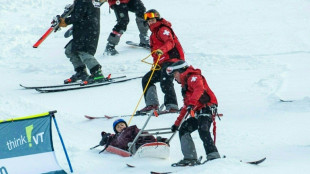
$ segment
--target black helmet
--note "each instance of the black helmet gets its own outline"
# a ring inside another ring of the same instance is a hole
[[[156,18],[158,20],[162,19],[160,17],[160,15],[158,11],[154,9],[151,9],[149,10],[148,11],[144,13],[144,20],[153,19],[151,18]]]
[[[166,72],[168,75],[172,75],[175,71],[177,71],[181,73],[185,72],[189,66],[188,65],[185,61],[181,60],[178,61],[167,67]]]

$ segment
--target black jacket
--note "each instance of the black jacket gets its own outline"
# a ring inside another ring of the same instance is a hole
[[[98,43],[100,31],[100,5],[99,0],[75,0],[74,3],[74,7],[73,12],[72,12],[70,17],[66,18],[65,21],[68,25],[73,23],[73,36],[72,51],[75,52],[79,51],[86,52],[93,55],[97,52],[96,51]]]

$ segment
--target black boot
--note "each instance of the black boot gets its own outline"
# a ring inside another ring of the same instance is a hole
[[[66,84],[78,81],[78,80],[82,80],[82,81],[86,80],[89,76],[86,70],[86,67],[85,66],[79,67],[74,70],[77,72],[68,79],[64,80],[65,85]]]
[[[104,75],[102,73],[101,66],[99,65],[97,65],[90,70],[91,74],[83,83],[84,84],[91,84],[97,82],[103,82],[105,79]]]
[[[145,48],[150,49],[150,44],[146,43],[141,43],[143,42],[139,43],[139,46]]]
[[[110,55],[113,56],[117,54],[119,54],[117,50],[115,49],[115,45],[111,43],[108,43],[105,50],[106,55]]]
[[[202,164],[200,162],[200,160],[194,159],[183,159],[176,163],[174,163],[171,165],[172,167],[185,166],[191,166],[198,165]]]

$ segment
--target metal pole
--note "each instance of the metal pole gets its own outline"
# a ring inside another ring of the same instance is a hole
[[[174,133],[171,131],[167,131],[169,132],[159,132],[144,134],[139,135],[141,136],[147,136],[154,135],[167,134]]]
[[[154,112],[154,111],[150,113],[148,113],[148,118],[145,123],[143,127],[141,128],[143,129],[140,129],[139,133],[138,133],[130,146],[129,145],[128,151],[131,153],[132,148],[135,144],[141,134],[144,130],[151,117]]]
[[[187,112],[183,118],[180,124],[179,129],[181,127],[183,122],[185,121],[187,117],[187,116],[191,113],[187,111]],[[176,130],[172,135],[167,142],[168,145],[169,143],[174,136],[175,136],[176,132]]]
[[[170,128],[160,128],[156,129],[149,129],[144,131],[155,131],[166,130],[170,130]]]
[[[65,153],[66,158],[68,162],[68,163],[71,173],[73,173],[73,171],[70,160],[67,153],[63,140],[58,127],[55,117],[54,113],[51,113],[51,115],[54,121],[55,126],[57,130],[60,140],[62,144],[63,149]]]

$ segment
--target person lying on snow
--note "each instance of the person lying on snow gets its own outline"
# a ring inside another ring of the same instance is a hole
[[[138,133],[139,133],[140,129],[138,129],[136,125],[135,125],[128,127],[127,123],[122,119],[119,119],[113,122],[113,129],[115,133],[116,134],[107,133],[103,131],[101,134],[102,138],[99,144],[102,146],[106,145],[106,147],[110,145],[124,150],[128,150],[129,147],[131,142],[133,142]],[[154,136],[150,135],[151,136],[144,136],[139,137],[136,143],[136,149],[137,149],[142,145],[148,143],[160,141],[160,142],[164,142],[168,139],[165,138],[157,137],[157,140]],[[146,133],[148,132],[144,132],[142,133]]]

